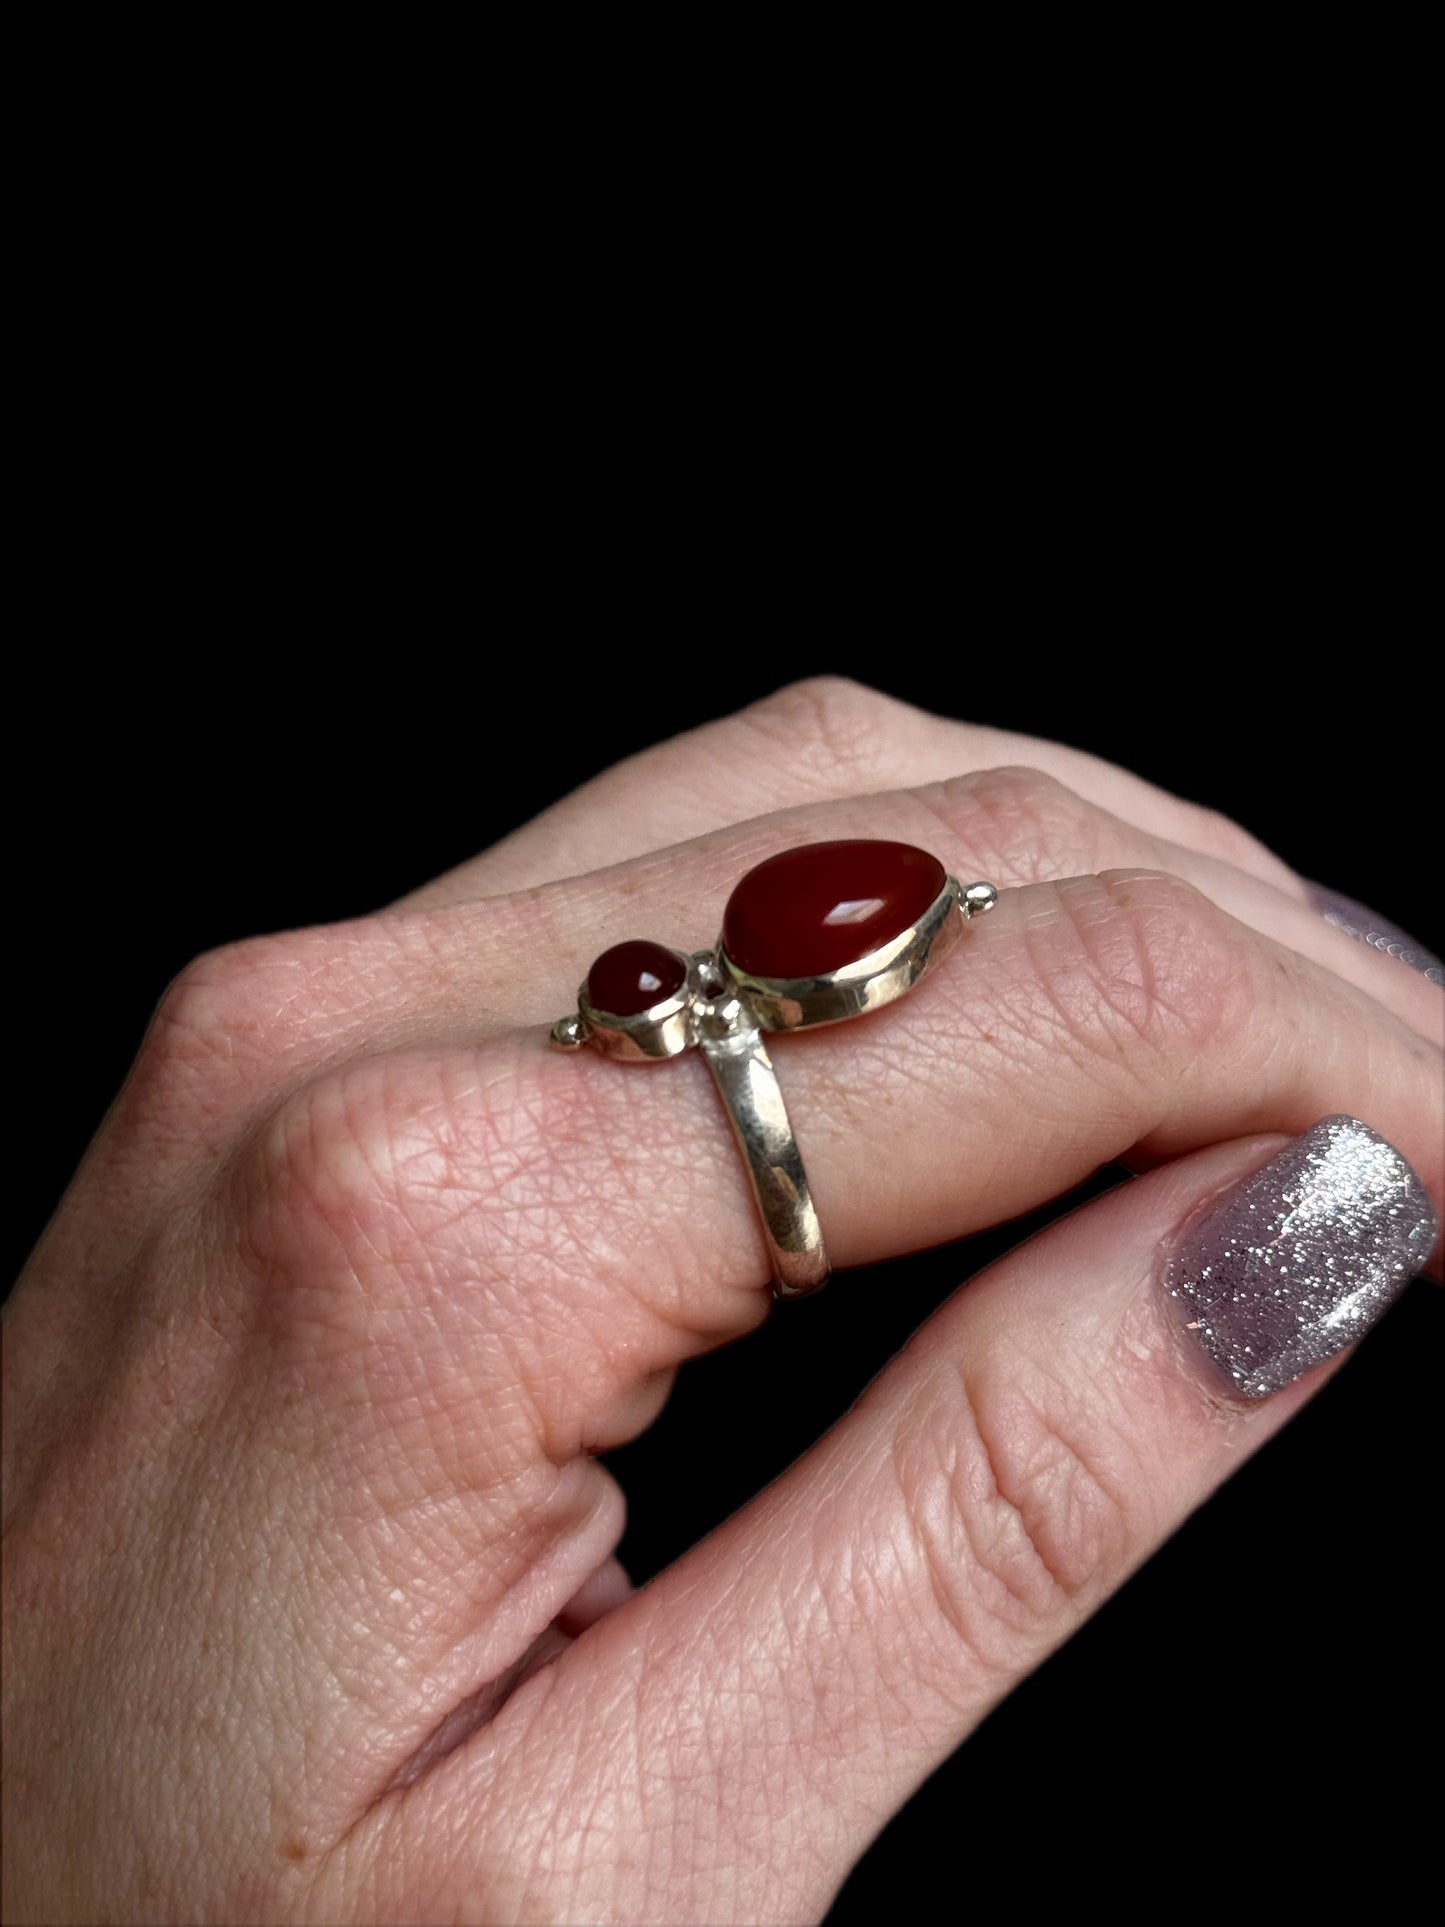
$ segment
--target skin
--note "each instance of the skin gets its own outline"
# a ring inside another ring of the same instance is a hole
[[[1298,879],[1240,829],[1074,751],[931,718],[847,683],[811,682],[616,768],[483,856],[372,919],[240,945],[199,959],[168,992],[128,1082],[10,1303],[4,1326],[4,1915],[7,1920],[800,1922],[819,1918],[859,1852],[923,1777],[1318,1385],[1320,1372],[1259,1405],[1238,1405],[1171,1315],[1158,1283],[1172,1240],[1198,1208],[1324,1114],[1349,1110],[1391,1139],[1442,1203],[1441,991],[1315,915]],[[748,865],[797,841],[858,834],[913,840],[1007,893],[968,937],[968,957],[865,1023],[779,1040],[776,1055],[835,1263],[864,1262],[1005,1220],[1123,1156],[1143,1173],[995,1264],[934,1316],[846,1418],[789,1472],[651,1585],[635,1594],[614,1559],[624,1502],[595,1455],[648,1425],[682,1360],[755,1327],[770,1307],[752,1203],[701,1064],[640,1072],[543,1048],[591,956],[631,934],[702,944]]]

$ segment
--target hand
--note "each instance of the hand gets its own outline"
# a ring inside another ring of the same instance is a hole
[[[466,868],[365,922],[241,945],[198,961],[168,994],[132,1076],[12,1301],[5,1324],[5,1919],[748,1921],[814,1919],[887,1813],[1318,1383],[1327,1365],[1265,1397],[1240,1397],[1230,1342],[1191,1302],[1207,1209],[1237,1210],[1229,1187],[1265,1167],[1329,1114],[1363,1118],[1441,1195],[1440,990],[1324,923],[1291,873],[1239,830],[1076,752],[936,721],[843,684],[800,688],[608,774]],[[638,1594],[613,1562],[622,1497],[592,1456],[648,1424],[682,1359],[754,1327],[769,1307],[753,1207],[704,1069],[692,1056],[648,1072],[545,1050],[546,1031],[596,952],[629,935],[700,946],[748,865],[789,844],[848,834],[908,839],[1007,892],[961,953],[902,1002],[856,1025],[779,1040],[776,1055],[834,1260],[848,1265],[961,1235],[1039,1204],[1121,1155],[1146,1172],[993,1266],[937,1314],[848,1417],[783,1479]],[[1372,1149],[1408,1224],[1424,1223],[1400,1159]],[[1297,1363],[1275,1332],[1248,1391]]]

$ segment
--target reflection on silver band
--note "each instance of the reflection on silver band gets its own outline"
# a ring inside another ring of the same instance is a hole
[[[700,1034],[698,1040],[723,1101],[750,1176],[771,1265],[774,1289],[779,1297],[803,1295],[820,1287],[830,1274],[824,1243],[800,1154],[773,1066],[760,1029],[742,1022],[725,1035]]]

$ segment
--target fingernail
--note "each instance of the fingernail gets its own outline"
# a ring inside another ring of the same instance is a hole
[[[1412,1167],[1387,1141],[1357,1119],[1334,1115],[1311,1128],[1229,1192],[1187,1231],[1171,1263],[1167,1286],[1184,1314],[1185,1327],[1244,1398],[1264,1398],[1357,1340],[1381,1316],[1427,1259],[1435,1243],[1436,1219],[1427,1193]]]
[[[1387,919],[1355,900],[1319,885],[1311,884],[1309,888],[1312,904],[1328,922],[1345,934],[1398,959],[1437,984],[1445,984],[1445,964],[1422,944]]]

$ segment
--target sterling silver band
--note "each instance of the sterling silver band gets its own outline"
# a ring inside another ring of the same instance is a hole
[[[963,886],[949,876],[942,891],[916,923],[881,947],[838,970],[812,978],[776,979],[751,976],[733,965],[721,944],[687,958],[671,953],[687,972],[679,989],[636,1015],[619,1016],[595,1009],[583,984],[576,1014],[558,1020],[550,1037],[558,1049],[573,1050],[585,1044],[630,1062],[659,1062],[693,1047],[701,1049],[719,1091],[752,1184],[778,1297],[793,1297],[816,1291],[830,1274],[824,1243],[801,1157],[763,1033],[836,1023],[870,1012],[906,993],[953,948],[969,919],[993,909],[998,893],[990,883]]]
[[[752,1183],[772,1271],[774,1292],[780,1297],[800,1296],[823,1286],[829,1275],[829,1264],[807,1177],[772,1062],[760,1029],[742,1022],[725,1036],[700,1035],[698,1041],[726,1109]]]

